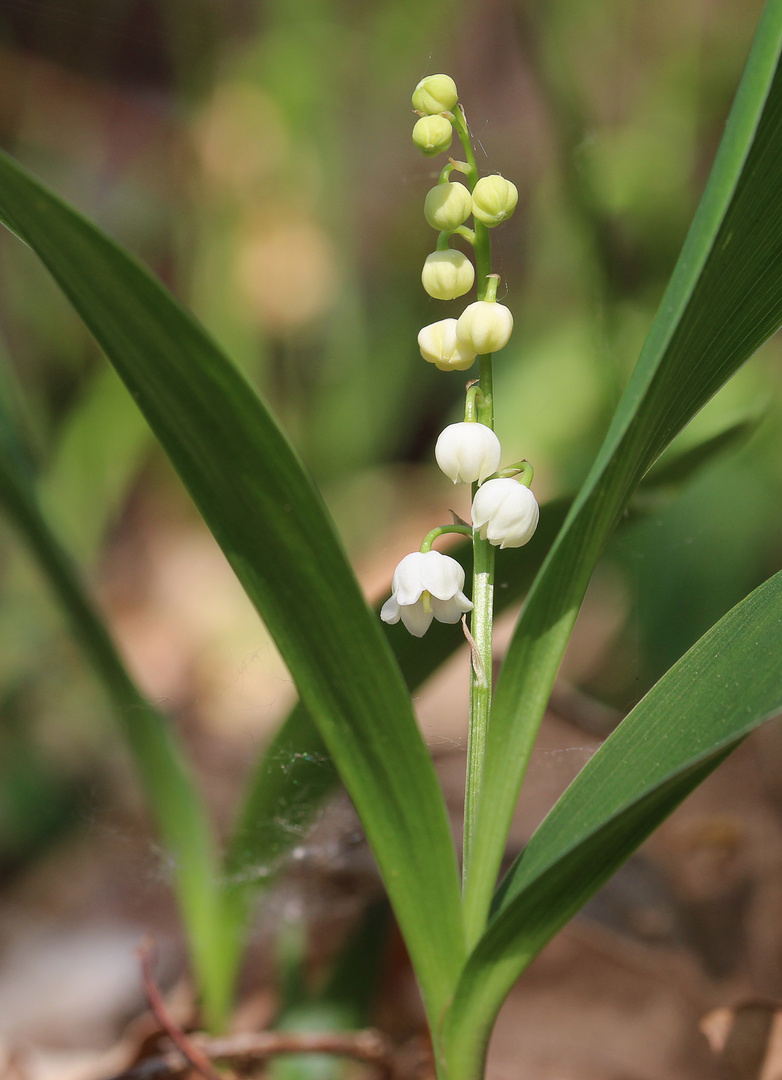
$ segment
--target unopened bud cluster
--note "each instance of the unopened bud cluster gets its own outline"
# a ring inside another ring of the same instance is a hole
[[[471,216],[480,225],[491,228],[506,220],[517,206],[518,193],[514,184],[500,176],[489,176],[476,180],[472,190],[466,185],[449,179],[451,171],[468,171],[467,165],[452,160],[441,173],[440,182],[427,193],[424,208],[426,222],[439,233],[437,250],[427,257],[422,272],[422,283],[428,295],[437,300],[452,300],[467,294],[475,284],[475,270],[469,257],[449,246],[454,233],[471,244],[476,233],[465,224]],[[479,293],[485,289],[488,297],[470,305],[458,320],[444,320],[424,329],[418,337],[422,357],[442,370],[464,370],[470,367],[477,357],[500,350],[507,344],[513,327],[512,315],[505,306],[496,302],[496,282],[492,290],[487,290],[485,282],[479,282]],[[413,128],[413,142],[429,157],[449,149],[453,135],[454,111],[458,105],[458,93],[454,81],[446,74],[427,76],[417,86],[412,99],[414,109],[421,115]],[[450,327],[455,322],[456,346]]]
[[[481,422],[479,405],[485,405],[481,390],[475,382],[468,385],[464,421],[447,426],[438,437],[434,451],[438,466],[453,483],[475,484],[471,509],[472,533],[500,548],[519,547],[529,542],[538,524],[539,506],[529,487],[533,472],[526,462],[517,463],[497,475],[502,456],[501,443],[488,423]],[[448,246],[453,233],[472,243],[481,228],[497,226],[511,215],[519,198],[514,184],[497,175],[475,179],[474,165],[451,161],[426,197],[424,211],[427,223],[439,233],[437,249],[426,258],[421,279],[427,293],[435,299],[452,300],[469,292],[475,281],[474,265],[463,252]],[[404,557],[393,574],[392,595],[380,612],[386,623],[402,622],[413,635],[423,636],[433,619],[454,624],[474,606],[464,593],[465,573],[459,562],[430,548],[435,537],[446,531],[471,532],[469,527],[464,524],[436,528],[425,538],[420,550]],[[478,356],[494,353],[506,346],[514,326],[510,309],[496,302],[497,277],[489,274],[483,299],[470,303],[458,318],[447,318],[423,327],[417,338],[422,357],[442,370],[467,370]],[[450,147],[458,99],[456,87],[449,75],[429,75],[415,89],[412,105],[420,115],[413,132],[414,143],[427,155],[437,154]],[[454,168],[468,176],[473,187],[448,179]],[[472,215],[476,231],[464,225]]]

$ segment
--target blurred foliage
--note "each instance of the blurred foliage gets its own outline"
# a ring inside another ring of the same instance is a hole
[[[419,359],[414,337],[422,324],[454,313],[425,297],[417,273],[435,239],[423,220],[422,200],[437,171],[409,143],[410,92],[423,73],[444,69],[455,76],[469,115],[491,118],[474,130],[479,153],[520,187],[517,216],[495,235],[495,255],[519,329],[496,363],[498,430],[508,460],[531,458],[541,495],[571,490],[585,473],[638,352],[702,188],[762,4],[719,0],[598,0],[499,0],[495,3],[327,0],[85,0],[66,6],[39,0],[0,0],[0,142],[148,263],[198,315],[269,400],[323,487],[354,552],[377,544],[388,514],[372,507],[372,493],[393,489],[397,464],[431,466],[434,437],[460,401],[462,380],[444,378]],[[782,438],[779,343],[773,340],[682,435],[682,445],[763,408],[767,417],[741,454],[708,467],[682,498],[657,504],[645,524],[615,542],[608,554],[624,585],[625,626],[615,651],[590,676],[590,687],[625,709],[721,614],[781,563]],[[5,234],[0,240],[0,347],[13,363],[16,381],[1,388],[26,429],[31,465],[39,471],[44,499],[65,540],[99,582],[139,506],[183,500],[129,400],[75,316],[30,253]],[[36,807],[36,839],[54,831],[84,766],[56,752],[64,730],[107,746],[110,731],[78,662],[72,661],[65,695],[52,675],[67,652],[62,627],[12,538],[0,532],[0,651],[5,703],[0,729],[5,765],[2,801],[10,821]],[[19,859],[20,832],[0,831],[0,859]]]

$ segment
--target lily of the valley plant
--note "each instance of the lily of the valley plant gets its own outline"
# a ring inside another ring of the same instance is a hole
[[[717,623],[637,705],[572,783],[497,887],[510,823],[554,679],[595,564],[647,472],[689,420],[782,322],[782,70],[782,0],[771,0],[766,9],[703,198],[642,353],[588,475],[576,497],[537,508],[528,462],[505,464],[495,435],[492,355],[505,348],[514,327],[510,308],[499,302],[491,258],[491,232],[512,214],[518,194],[509,179],[479,174],[455,84],[446,74],[426,77],[414,91],[414,143],[432,157],[459,147],[424,200],[424,218],[437,235],[421,276],[426,291],[445,303],[476,291],[457,318],[446,317],[422,329],[417,340],[423,358],[455,379],[466,378],[463,418],[438,437],[435,458],[450,482],[473,485],[457,523],[434,525],[416,552],[402,553],[380,620],[367,606],[321,499],[291,446],[254,390],[191,317],[139,263],[7,157],[0,155],[0,220],[38,254],[91,330],[151,426],[270,631],[300,693],[300,701],[252,774],[225,856],[167,721],[138,692],[42,514],[7,423],[0,439],[0,498],[51,582],[112,699],[172,865],[206,1023],[215,1031],[227,1024],[243,942],[262,880],[251,869],[275,864],[307,818],[339,774],[362,819],[415,971],[427,1016],[439,1080],[480,1080],[495,1016],[514,982],[544,945],[662,820],[753,728],[782,709],[782,574],[771,578]],[[466,639],[472,667],[462,870],[435,772],[414,718],[409,694]],[[494,610],[526,598],[496,681],[492,686]],[[495,555],[509,587],[494,597]]]

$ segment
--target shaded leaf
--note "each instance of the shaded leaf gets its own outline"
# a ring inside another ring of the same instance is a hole
[[[19,445],[5,409],[0,402],[0,505],[14,524],[60,602],[89,661],[113,703],[117,717],[138,772],[153,818],[172,859],[174,885],[191,945],[194,966],[203,987],[207,987],[206,1012],[219,1012],[228,1002],[217,1005],[209,995],[221,985],[223,940],[220,912],[219,867],[216,839],[199,794],[166,718],[145,699],[131,679],[99,615],[86,594],[71,558],[53,535],[39,507],[28,461]]]
[[[253,603],[261,613],[336,764],[366,828],[416,968],[428,1010],[436,1015],[450,993],[463,956],[458,871],[446,810],[433,767],[414,720],[407,690],[378,624],[365,603],[322,500],[284,436],[255,393],[194,320],[139,263],[5,155],[0,155],[0,219],[38,254],[84,320],[119,373],[178,472]]]

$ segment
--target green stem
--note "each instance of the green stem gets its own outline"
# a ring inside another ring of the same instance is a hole
[[[469,384],[466,393],[464,419],[465,422],[477,422],[478,418],[477,409],[478,409],[477,402],[479,398],[483,398],[478,379]]]
[[[534,476],[533,466],[526,460],[524,460],[503,468],[496,473],[497,478],[513,478],[526,487],[530,487]]]
[[[475,243],[475,231],[464,225],[461,225],[454,229],[451,235],[458,235],[472,245]]]
[[[474,825],[482,782],[485,748],[488,729],[492,689],[492,632],[494,576],[494,548],[476,532],[473,539],[473,579],[471,632],[475,645],[475,656],[472,666],[470,688],[470,716],[466,775],[463,850],[463,884],[466,888],[471,864]]]
[[[467,163],[458,161],[451,158],[441,171],[440,175],[438,179],[438,184],[442,184],[449,181],[451,172],[455,170],[464,174],[469,167]]]
[[[423,540],[419,550],[423,553],[430,551],[434,542],[439,536],[451,533],[455,533],[470,536],[472,535],[473,531],[469,526],[452,524],[452,525],[440,526],[435,528],[428,533]]]
[[[470,870],[475,819],[482,782],[486,737],[488,730],[492,690],[492,644],[494,576],[494,547],[477,532],[473,532],[473,578],[471,632],[475,645],[470,687],[470,718],[468,739],[463,846],[463,888],[466,888]],[[496,282],[491,279],[491,231],[476,218],[474,244],[478,300],[484,300],[493,284],[496,291]],[[478,420],[493,430],[494,426],[492,357],[488,354],[480,357],[479,398],[476,394]],[[465,174],[470,191],[474,190],[479,175],[463,110],[459,107],[453,114],[453,125],[463,145],[468,166]],[[473,498],[478,486],[473,484]]]

